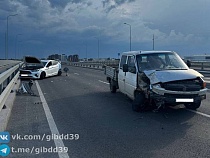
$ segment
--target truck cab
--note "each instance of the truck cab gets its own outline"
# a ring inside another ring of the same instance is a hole
[[[169,105],[174,106],[180,104],[184,104],[187,108],[196,110],[195,109],[199,108],[202,100],[206,98],[206,94],[207,90],[205,81],[201,78],[204,76],[198,72],[194,70],[189,68],[179,56],[176,52],[170,51],[133,51],[129,52],[121,53],[121,57],[118,70],[116,70],[117,79],[113,80],[112,78],[108,79],[110,83],[110,89],[114,90],[119,89],[119,91],[125,94],[133,100],[132,107],[134,111],[141,111],[149,106],[154,105],[158,108]]]

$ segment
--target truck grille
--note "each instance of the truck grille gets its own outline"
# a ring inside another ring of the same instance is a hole
[[[183,95],[177,94],[164,94],[165,97],[170,98],[170,97],[177,98],[194,98],[199,96],[196,94],[183,94],[185,95],[181,94]]]
[[[188,80],[176,81],[171,82],[163,83],[161,86],[167,90],[176,91],[198,91],[202,89],[202,85],[200,81],[198,80],[200,79],[196,79],[192,80]]]

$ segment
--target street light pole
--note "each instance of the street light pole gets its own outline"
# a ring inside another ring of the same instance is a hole
[[[124,23],[124,24],[129,26],[130,28],[130,52],[131,50],[131,25],[127,23]]]
[[[18,15],[19,14],[15,14],[11,15],[8,15],[7,18],[7,38],[6,42],[7,40],[6,45],[6,59],[8,59],[8,31],[9,33],[8,28],[8,23],[9,17]]]
[[[86,46],[86,62],[87,60],[87,43],[85,44]]]
[[[5,59],[6,61],[6,57],[7,47],[7,34],[5,30]]]
[[[154,49],[154,39],[155,41],[154,37],[154,33],[153,36],[153,51]]]
[[[18,36],[22,35],[23,34],[18,34],[16,35],[15,44],[15,60],[16,58],[17,48],[17,44]]]
[[[98,41],[98,60],[99,58],[99,38],[95,37]]]

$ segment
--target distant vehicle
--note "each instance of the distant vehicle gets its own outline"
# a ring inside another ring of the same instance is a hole
[[[112,93],[115,93],[117,89],[118,89],[132,99],[133,99],[132,108],[135,111],[140,111],[145,109],[151,106],[155,106],[157,111],[161,107],[168,105],[173,106],[183,103],[187,108],[195,110],[200,107],[201,101],[206,98],[207,89],[205,81],[201,78],[204,77],[198,72],[192,69],[190,69],[178,55],[177,53],[170,51],[134,51],[122,53],[120,62],[118,67],[113,67],[105,66],[105,73],[110,84],[110,89]]]
[[[58,75],[60,76],[62,74],[61,63],[55,60],[40,60],[35,57],[28,56],[24,58],[24,64],[22,68],[20,70],[20,78],[25,78],[38,79],[42,79],[46,77]]]

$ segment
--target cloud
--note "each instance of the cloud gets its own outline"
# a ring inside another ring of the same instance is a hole
[[[31,39],[40,39],[43,43],[49,40],[51,44],[71,43],[83,41],[87,41],[95,43],[94,37],[100,38],[100,43],[105,45],[114,51],[119,51],[124,48],[129,39],[129,26],[123,24],[126,22],[132,26],[132,42],[135,49],[141,47],[150,48],[146,46],[151,45],[153,35],[154,33],[157,43],[162,48],[167,47],[167,48],[173,45],[181,45],[186,47],[192,44],[197,46],[203,43],[207,46],[209,41],[210,29],[210,22],[207,20],[210,13],[210,1],[204,0],[199,0],[195,1],[187,0],[183,1],[179,0],[158,0],[105,0],[101,1],[93,0],[26,0],[0,0],[0,29],[1,37],[4,37],[6,26],[6,18],[8,15],[18,13],[18,16],[9,18],[10,39],[18,33],[23,33],[24,35],[20,38]],[[92,46],[93,50],[96,47]]]
[[[86,1],[84,0],[49,0],[49,1],[53,8],[54,7],[60,7],[64,8],[67,4],[72,3],[70,4],[75,3],[82,3]]]
[[[112,10],[118,7],[119,6],[123,5],[122,4],[134,2],[136,0],[104,0],[103,2],[102,0],[103,8],[106,8],[106,12],[108,13]]]

